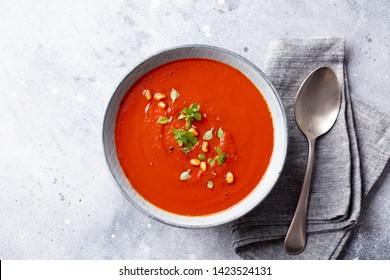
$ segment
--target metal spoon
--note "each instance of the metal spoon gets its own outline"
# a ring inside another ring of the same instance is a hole
[[[292,222],[285,238],[284,245],[287,252],[291,254],[299,254],[304,250],[306,242],[306,223],[307,209],[310,185],[312,171],[314,159],[315,144],[316,138],[324,134],[329,131],[335,122],[339,112],[341,100],[339,83],[336,75],[332,69],[328,67],[320,67],[310,73],[301,86],[298,91],[295,106],[295,119],[299,128],[307,137],[309,144],[309,149],[308,160],[303,184],[298,203]]]

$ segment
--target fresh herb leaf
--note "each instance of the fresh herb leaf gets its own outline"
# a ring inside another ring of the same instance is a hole
[[[212,181],[208,181],[207,186],[210,190],[211,189],[213,188],[213,182]]]
[[[204,161],[206,157],[205,155],[201,153],[201,154],[198,155],[199,160]]]
[[[219,165],[222,165],[223,164],[225,160],[227,155],[225,154],[227,153],[222,153],[221,155],[217,157],[217,161]]]
[[[170,94],[170,98],[172,99],[172,102],[176,102],[174,101],[178,98],[179,94],[173,87]]]
[[[192,122],[194,119],[200,121],[202,117],[200,113],[199,112],[200,105],[198,104],[191,104],[189,108],[184,108],[181,112],[178,118],[179,120],[184,119],[186,120],[186,128],[189,129],[192,127]]]
[[[161,116],[157,121],[158,124],[162,124],[164,125],[168,123],[170,119],[164,116]]]
[[[180,180],[184,181],[189,179],[191,176],[190,174],[191,170],[192,169],[190,169],[186,171],[181,173],[180,178]]]
[[[198,112],[199,111],[200,105],[195,103],[196,104],[191,104],[190,108],[191,112]]]
[[[227,153],[222,153],[220,146],[217,146],[215,149],[218,155],[217,155],[216,159],[218,163],[218,165],[222,165],[223,164],[225,160],[227,155],[225,154]]]
[[[193,116],[196,120],[200,121],[202,117],[200,113],[199,112],[195,112],[194,111]]]
[[[215,128],[210,129],[208,132],[207,130],[203,138],[206,140],[211,140],[213,137],[213,129]]]
[[[223,138],[224,136],[224,132],[221,127],[220,127],[217,132],[217,136],[220,138]]]
[[[177,142],[179,146],[182,146],[184,142],[185,143],[187,142],[186,133],[186,131],[182,129],[177,129],[173,128],[171,132],[174,134],[174,138]]]
[[[194,144],[188,141],[187,141],[186,145],[185,145],[188,150],[189,153],[189,150],[193,148]]]
[[[194,145],[198,142],[198,139],[190,132],[186,132],[186,137],[188,141]]]
[[[211,159],[209,159],[208,162],[210,166],[214,166],[215,164],[215,158]]]
[[[174,138],[179,146],[183,146],[184,143],[185,145],[186,146],[182,148],[183,152],[188,153],[194,146],[198,141],[197,137],[195,136],[190,132],[183,129],[177,129],[173,128],[171,132],[174,134]]]
[[[186,126],[188,130],[189,129],[192,127],[192,120],[187,120]]]

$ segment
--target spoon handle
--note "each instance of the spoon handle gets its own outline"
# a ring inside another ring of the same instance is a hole
[[[309,144],[309,149],[308,160],[306,170],[302,188],[296,210],[292,220],[291,224],[284,241],[284,245],[287,252],[291,254],[299,254],[304,250],[306,242],[306,227],[307,209],[311,178],[313,166],[314,158],[315,143],[315,139],[308,138]]]

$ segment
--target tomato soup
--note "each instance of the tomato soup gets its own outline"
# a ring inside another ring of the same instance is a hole
[[[118,158],[123,171],[133,188],[146,200],[160,209],[180,215],[189,216],[201,216],[214,214],[227,209],[244,199],[257,185],[266,171],[274,146],[274,129],[271,115],[268,105],[260,92],[250,80],[238,70],[223,63],[207,59],[184,59],[165,64],[145,74],[130,88],[122,101],[116,118],[115,137]]]

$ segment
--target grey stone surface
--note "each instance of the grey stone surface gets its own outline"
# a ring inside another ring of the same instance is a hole
[[[101,131],[105,108],[115,87],[127,72],[144,58],[162,49],[189,43],[209,44],[226,48],[245,57],[261,68],[269,42],[277,38],[343,36],[347,41],[348,69],[352,94],[390,113],[389,83],[390,55],[389,1],[246,1],[242,0],[146,1],[75,1],[0,1],[0,8],[0,179],[0,237],[0,259],[238,259],[231,247],[231,236],[227,226],[198,230],[181,229],[164,225],[144,216],[131,206],[117,190],[106,166],[101,143]],[[363,214],[342,256],[347,259],[390,259],[390,176],[388,167],[364,206]]]

